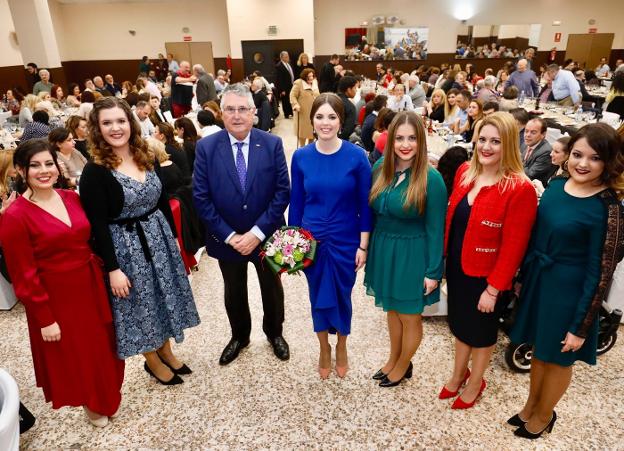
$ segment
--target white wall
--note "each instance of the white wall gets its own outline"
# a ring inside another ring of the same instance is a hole
[[[473,25],[529,24],[538,22],[543,24],[539,41],[539,50],[548,50],[556,46],[560,49],[565,49],[568,33],[587,33],[589,26],[587,22],[591,18],[595,19],[599,33],[615,33],[612,49],[624,49],[624,6],[622,0],[593,0],[589,3],[585,0],[525,0],[521,2],[505,2],[496,0],[421,0],[409,2],[405,0],[314,0],[316,48],[316,53],[324,55],[344,52],[344,28],[360,26],[363,21],[370,21],[374,15],[397,15],[407,25],[429,26],[429,53],[453,53],[455,49],[456,37],[461,28],[461,21],[452,15],[460,8],[472,9],[474,14],[467,22]],[[557,44],[552,41],[556,32],[562,33],[561,43]],[[561,20],[561,26],[551,26],[554,20]]]
[[[8,3],[8,0],[0,0],[0,67],[24,65],[21,53],[12,36],[15,29]]]
[[[524,25],[502,25],[499,27],[498,38],[501,39],[515,38],[517,37],[528,38],[530,34],[531,26],[528,24]]]
[[[240,41],[247,40],[296,39],[304,39],[304,51],[310,55],[315,55],[314,0],[227,0],[228,21],[230,25],[230,32],[231,54],[232,58],[242,58],[242,47]],[[278,31],[277,35],[269,36],[267,30],[270,25],[276,25]]]
[[[189,27],[193,41],[212,41],[214,57],[226,57],[230,50],[228,24],[225,0],[177,0],[179,1],[116,3],[65,3],[59,4],[57,33],[62,34],[62,52],[64,61],[122,59],[140,59],[144,54],[154,58],[158,53],[165,53],[164,42],[183,42],[182,27]],[[136,30],[136,36],[130,35],[129,30]]]

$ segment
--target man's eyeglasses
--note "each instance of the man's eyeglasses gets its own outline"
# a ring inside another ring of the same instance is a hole
[[[230,115],[233,115],[237,113],[241,115],[243,115],[251,111],[252,108],[248,107],[237,107],[239,108],[231,107],[226,107],[222,110],[226,113]]]

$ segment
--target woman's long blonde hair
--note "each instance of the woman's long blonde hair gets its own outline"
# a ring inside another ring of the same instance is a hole
[[[14,167],[13,164],[13,160],[14,150],[5,150],[0,152],[0,196],[3,196],[7,194],[9,190],[9,183],[10,185],[9,174],[10,170]]]
[[[456,97],[459,92],[460,91],[455,88],[451,88],[446,94],[444,100],[444,107],[445,119],[455,114],[458,108],[457,102],[451,107],[448,100],[448,98],[452,93]]]
[[[439,104],[446,108],[446,94],[443,89],[437,88],[432,93],[431,98],[431,102],[433,102],[433,97],[437,95],[439,95],[441,99]]]
[[[402,125],[409,125],[413,128],[417,143],[417,153],[411,164],[411,174],[403,205],[404,209],[416,208],[421,215],[425,212],[428,165],[426,135],[424,125],[420,116],[410,111],[397,113],[390,125],[388,131],[388,136],[384,151],[384,158],[383,165],[376,169],[377,175],[370,192],[369,199],[370,204],[384,191],[390,187],[394,180],[396,169],[396,158],[394,150],[394,145],[398,127]]]
[[[529,180],[525,174],[520,152],[519,139],[519,132],[514,118],[510,113],[504,112],[497,112],[487,116],[483,119],[479,128],[479,135],[487,124],[494,127],[498,130],[501,141],[502,153],[498,172],[501,183],[500,186],[501,192],[514,187],[516,182],[520,180]],[[478,150],[475,151],[470,162],[469,168],[464,174],[461,182],[464,187],[472,184],[483,171],[483,167],[479,160]],[[477,140],[477,149],[479,145]]]
[[[32,94],[27,94],[24,98],[22,102],[22,106],[27,108],[32,112],[34,112],[37,104],[42,100],[38,97]]]

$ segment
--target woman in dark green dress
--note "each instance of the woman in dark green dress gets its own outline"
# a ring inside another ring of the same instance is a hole
[[[570,385],[574,361],[580,360],[592,365],[596,363],[598,328],[598,314],[616,265],[624,253],[624,219],[621,201],[624,196],[624,147],[617,134],[610,126],[600,123],[584,126],[570,141],[568,147],[570,155],[566,165],[571,177],[553,179],[542,196],[530,246],[523,265],[519,312],[510,338],[515,343],[529,343],[534,345],[529,396],[523,409],[507,421],[518,428],[514,434],[527,438],[537,438],[545,431],[550,432],[556,420],[555,407]]]
[[[375,227],[370,243],[364,283],[369,295],[375,296],[375,304],[386,311],[391,345],[387,363],[372,377],[380,382],[381,387],[397,386],[404,378],[411,378],[412,370],[411,359],[420,344],[422,337],[421,315],[425,306],[439,301],[438,283],[442,276],[444,225],[447,202],[446,189],[441,175],[428,164],[425,128],[420,117],[412,112],[402,112],[397,114],[390,125],[384,157],[374,165],[374,180],[370,198],[370,204],[375,213]]]

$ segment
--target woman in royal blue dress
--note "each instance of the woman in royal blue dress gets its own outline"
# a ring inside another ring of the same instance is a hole
[[[336,357],[336,371],[339,377],[344,377],[348,369],[347,338],[350,333],[352,312],[351,295],[357,271],[365,265],[371,222],[371,212],[368,205],[368,197],[371,185],[371,169],[366,156],[362,149],[337,137],[344,120],[344,107],[341,99],[333,93],[324,93],[315,99],[310,116],[317,141],[299,149],[294,153],[291,165],[292,190],[289,211],[289,224],[302,227],[310,231],[319,242],[315,263],[304,271],[308,280],[314,330],[320,342],[319,371],[320,378],[325,379],[329,376],[331,363],[331,348],[328,333],[337,334]]]

